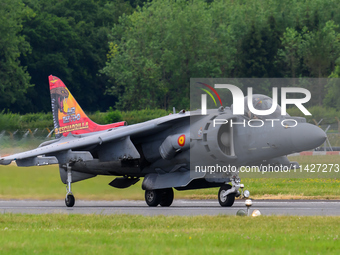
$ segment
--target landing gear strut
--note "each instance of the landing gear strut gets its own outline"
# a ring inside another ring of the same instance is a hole
[[[68,163],[67,165],[66,163],[67,173],[67,184],[66,188],[67,194],[66,193],[65,203],[67,207],[73,207],[75,203],[75,198],[72,193],[71,189],[72,177],[72,173],[71,168]]]
[[[145,193],[145,200],[148,206],[152,207],[156,207],[159,204],[164,207],[167,207],[171,205],[173,201],[174,195],[173,190],[172,188],[168,188],[166,189],[150,190],[146,190]]]

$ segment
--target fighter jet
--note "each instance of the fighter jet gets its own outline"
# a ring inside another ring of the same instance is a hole
[[[148,206],[171,206],[174,196],[173,188],[183,190],[219,187],[218,198],[220,205],[228,207],[232,206],[236,197],[241,195],[242,186],[239,175],[239,167],[244,166],[260,166],[264,164],[296,166],[296,163],[289,161],[285,155],[317,147],[325,141],[327,135],[318,127],[307,123],[304,118],[285,116],[280,116],[280,105],[271,116],[256,116],[250,113],[246,105],[244,115],[233,115],[232,107],[221,107],[209,110],[203,115],[200,110],[188,112],[182,111],[138,124],[128,125],[124,121],[107,125],[98,125],[89,119],[63,82],[58,77],[50,75],[49,80],[55,136],[54,140],[44,142],[36,149],[0,158],[0,164],[5,165],[15,161],[18,167],[38,166],[58,164],[61,180],[67,187],[65,202],[67,207],[73,207],[76,201],[71,188],[72,183],[102,175],[118,176],[109,185],[116,188],[128,188],[143,178],[142,187],[145,192],[145,200]],[[253,102],[256,109],[265,109],[272,106],[271,98],[263,95],[253,95]],[[273,119],[279,120],[275,125]]]

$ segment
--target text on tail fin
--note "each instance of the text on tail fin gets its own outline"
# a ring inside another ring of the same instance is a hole
[[[65,85],[58,77],[50,75],[49,80],[50,91],[53,116],[54,127],[56,138],[58,138],[62,136],[66,136],[70,133],[75,134],[81,134],[100,131],[121,126],[126,125],[126,122],[123,121],[106,125],[101,125],[97,124],[90,119],[88,117],[81,108],[75,99],[69,91]]]

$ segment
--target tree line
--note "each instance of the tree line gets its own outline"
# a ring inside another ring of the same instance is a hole
[[[336,0],[290,0],[286,1],[268,0],[217,0],[213,1],[195,0],[112,1],[98,0],[0,0],[0,109],[9,109],[13,112],[49,112],[50,104],[47,76],[53,74],[60,77],[76,97],[79,103],[88,111],[106,111],[111,105],[120,110],[135,110],[149,108],[160,108],[168,110],[174,106],[189,109],[189,88],[190,78],[205,77],[217,78],[222,77],[276,78],[327,77],[337,78],[340,74],[340,6]],[[335,83],[310,87],[313,99],[312,104],[340,109],[340,87]],[[264,84],[254,88],[254,92],[270,95],[272,89]]]

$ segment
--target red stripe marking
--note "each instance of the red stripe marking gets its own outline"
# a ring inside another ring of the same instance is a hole
[[[339,155],[339,151],[328,151],[327,150],[326,155]]]

